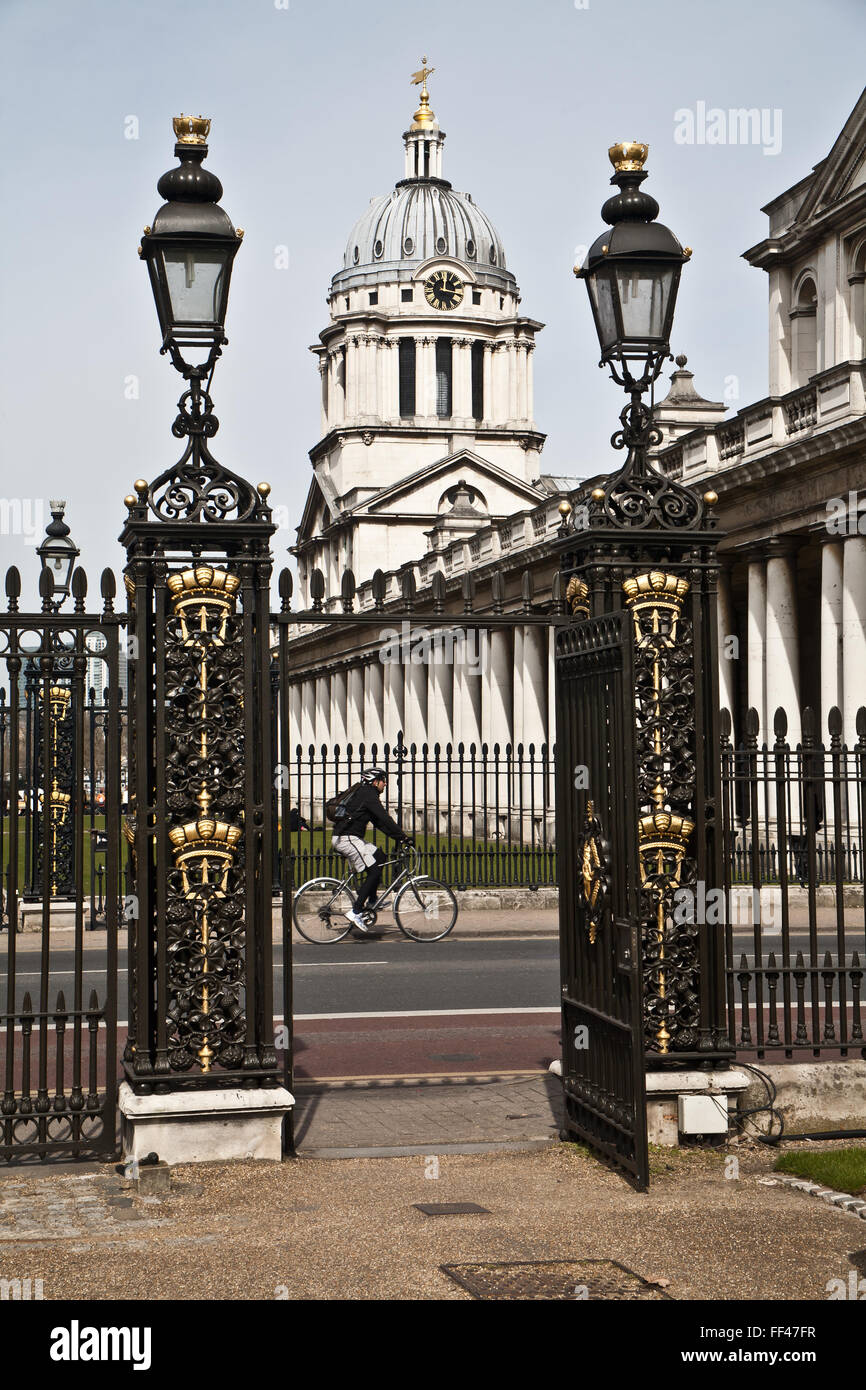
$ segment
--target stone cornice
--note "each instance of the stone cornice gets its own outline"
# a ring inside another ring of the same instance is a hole
[[[765,269],[789,264],[823,241],[833,232],[847,233],[856,229],[866,215],[866,185],[862,185],[803,224],[794,223],[787,231],[776,237],[768,237],[743,253],[741,257],[754,267]]]

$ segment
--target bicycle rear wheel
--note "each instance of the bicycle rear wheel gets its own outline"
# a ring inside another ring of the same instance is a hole
[[[393,910],[399,929],[410,939],[421,942],[430,942],[442,939],[452,930],[457,920],[458,910],[457,901],[451,888],[437,880],[423,875],[408,881],[399,891],[395,899]]]
[[[313,944],[330,944],[340,940],[348,934],[352,925],[346,915],[354,906],[353,896],[338,880],[331,878],[321,878],[307,882],[295,893],[293,903],[293,921],[300,935]]]

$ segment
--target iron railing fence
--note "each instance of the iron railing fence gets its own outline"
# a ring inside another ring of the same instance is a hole
[[[11,816],[17,819],[19,931],[31,905],[42,901],[43,824],[46,780],[49,801],[48,858],[55,861],[60,877],[52,883],[52,896],[73,896],[77,885],[74,855],[63,864],[63,840],[68,846],[74,837],[75,818],[80,816],[84,830],[84,852],[81,871],[86,931],[104,926],[108,881],[106,865],[110,829],[106,816],[106,741],[110,734],[110,714],[107,691],[85,686],[80,697],[83,753],[80,786],[72,797],[67,818],[58,825],[51,820],[52,769],[42,767],[40,720],[41,697],[39,676],[28,671],[20,683],[17,713],[18,783],[14,796],[9,780],[13,717],[7,688],[0,685],[0,802],[4,811],[0,820],[0,862],[3,876],[0,891],[0,926],[8,926]],[[120,802],[122,813],[127,813],[126,750],[128,734],[128,709],[124,690],[118,689],[114,736],[120,748]],[[111,831],[118,842],[120,873],[115,889],[123,919],[125,899],[133,892],[128,847],[118,826]],[[66,749],[66,767],[60,770],[59,792],[76,773],[74,728],[68,741],[59,740],[59,751]],[[54,688],[63,689],[63,679],[59,676]],[[55,699],[55,710],[60,713],[62,705]]]
[[[42,612],[20,612],[21,577],[13,567],[6,575],[7,612],[0,614],[0,906],[5,933],[0,941],[0,1161],[77,1157],[114,1152],[116,1135],[118,928],[122,915],[121,749],[125,720],[119,687],[120,616],[114,612],[115,580],[108,570],[102,575],[102,612],[85,613],[87,581],[83,570],[73,572],[72,613],[55,611],[50,571],[42,574]],[[96,658],[104,665],[104,695],[99,701],[87,684],[87,672]],[[104,947],[85,957],[84,934],[89,925],[105,931]]]
[[[737,1050],[765,1055],[805,1053],[816,1056],[857,1054],[864,1048],[861,992],[866,946],[866,908],[863,874],[866,828],[866,708],[857,711],[855,744],[842,743],[842,714],[835,707],[828,715],[826,741],[822,741],[814,711],[803,711],[801,739],[794,748],[787,742],[788,718],[782,709],[775,713],[773,743],[759,743],[759,717],[754,709],[748,712],[743,743],[733,746],[730,716],[723,711],[721,740],[722,806],[727,912],[715,918],[726,925],[728,1011]]]
[[[299,884],[312,877],[345,873],[345,860],[331,848],[331,826],[323,813],[327,800],[355,783],[366,766],[382,766],[388,775],[382,806],[414,838],[421,855],[421,870],[460,888],[536,888],[556,885],[556,848],[554,804],[554,750],[546,746],[407,744],[399,732],[395,743],[334,747],[296,746],[290,766],[281,766],[277,782],[289,786],[290,826],[281,825],[282,845],[290,851],[294,883]]]

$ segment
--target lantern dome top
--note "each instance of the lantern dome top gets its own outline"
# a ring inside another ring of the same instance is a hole
[[[151,232],[156,236],[196,235],[234,237],[235,230],[227,213],[217,205],[223,194],[222,182],[212,171],[202,166],[208,154],[207,136],[212,122],[204,117],[187,117],[182,115],[173,119],[172,125],[176,136],[175,153],[180,165],[162,174],[156,188],[165,201],[154,217]]]

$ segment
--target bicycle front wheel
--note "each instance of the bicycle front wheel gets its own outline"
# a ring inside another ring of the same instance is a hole
[[[410,939],[421,942],[431,942],[441,939],[452,930],[457,920],[458,910],[456,898],[450,887],[428,876],[419,876],[408,881],[399,891],[395,899],[393,910],[396,921],[401,931]]]
[[[345,914],[354,907],[354,898],[340,881],[332,878],[322,878],[312,880],[301,886],[294,895],[293,906],[293,921],[300,935],[313,944],[330,944],[340,940],[348,934],[352,925]]]

